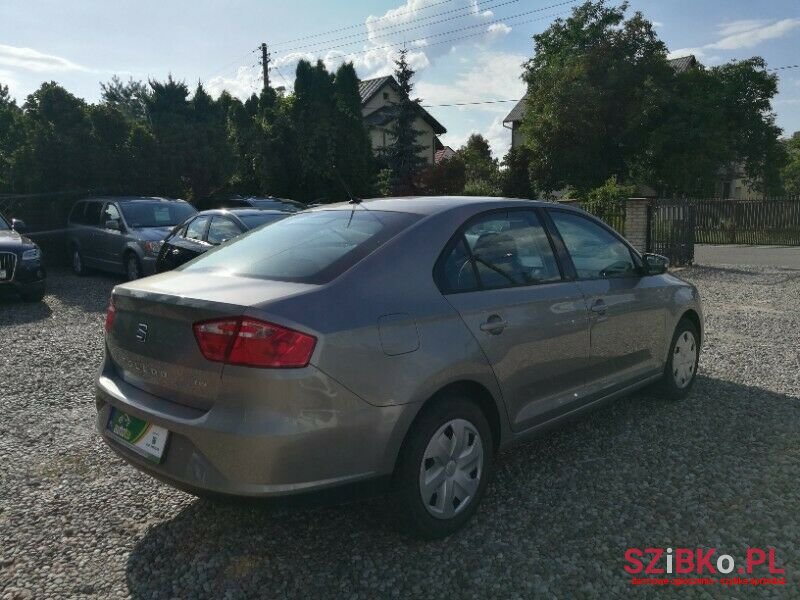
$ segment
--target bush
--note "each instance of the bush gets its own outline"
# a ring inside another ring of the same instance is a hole
[[[480,179],[478,180],[473,180],[467,181],[465,185],[464,184],[463,194],[467,196],[500,196],[501,194],[500,190],[496,182],[492,182]]]

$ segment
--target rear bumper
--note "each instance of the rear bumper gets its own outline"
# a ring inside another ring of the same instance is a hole
[[[96,385],[98,430],[108,445],[125,460],[141,470],[178,488],[241,496],[278,496],[324,489],[391,473],[395,458],[406,429],[416,411],[416,406],[375,407],[363,401],[313,367],[295,371],[290,395],[281,384],[271,391],[264,387],[258,397],[221,399],[208,411],[187,407],[149,394],[124,382],[107,361]],[[106,427],[112,406],[170,430],[170,437],[161,464],[149,462],[109,437]]]

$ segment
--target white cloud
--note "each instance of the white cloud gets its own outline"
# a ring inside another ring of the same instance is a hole
[[[210,95],[215,97],[222,93],[222,91],[227,91],[232,95],[244,100],[261,89],[261,74],[250,67],[243,66],[238,68],[236,75],[232,77],[228,77],[218,76],[211,79],[205,84],[206,89]]]
[[[30,48],[12,46],[0,44],[0,65],[13,68],[37,72],[90,71],[90,69],[64,58],[53,55],[46,54]]]
[[[508,100],[521,98],[525,91],[525,83],[521,80],[522,64],[527,57],[515,54],[490,51],[482,51],[473,60],[463,63],[463,69],[452,82],[440,83],[421,80],[414,89],[424,105],[449,104],[464,102],[476,102],[501,99]],[[471,133],[480,133],[488,138],[494,157],[501,158],[508,152],[510,144],[510,131],[504,127],[502,121],[515,104],[510,102],[488,104],[476,104],[459,107],[431,107],[427,109],[450,128],[442,141],[454,148],[461,147]],[[446,118],[447,111],[459,111],[450,115],[465,113],[474,117],[467,121],[462,118]],[[447,123],[457,123],[463,125],[453,127]]]
[[[762,22],[750,21],[746,22],[742,21],[725,24],[720,27],[721,32],[725,31],[730,32],[717,42],[707,45],[711,48],[723,50],[733,50],[754,47],[765,41],[782,37],[800,26],[800,18],[789,18],[766,24]]]
[[[10,95],[19,103],[23,100],[22,96],[22,92],[19,81],[13,72],[5,69],[0,69],[0,84],[8,87]]]
[[[654,28],[660,28],[664,26],[664,23],[659,21],[652,21],[652,24]]]
[[[275,57],[279,65],[294,68],[299,60],[323,60],[328,67],[335,67],[343,61],[352,61],[363,77],[373,77],[387,74],[392,72],[401,47],[406,46],[409,50],[407,58],[412,68],[419,70],[428,66],[438,58],[450,52],[460,41],[448,42],[459,35],[451,33],[454,28],[467,28],[464,35],[474,32],[480,35],[470,37],[468,42],[472,44],[491,41],[509,33],[512,28],[496,19],[491,11],[480,11],[477,0],[456,0],[448,10],[457,11],[442,18],[430,9],[442,0],[406,0],[404,3],[378,16],[371,15],[365,20],[366,36],[359,34],[333,35],[328,37],[328,41],[317,41]],[[483,23],[487,24],[482,36],[480,28]]]
[[[694,54],[698,59],[703,58],[706,63],[712,64],[722,59],[717,55],[708,57],[708,50],[721,50],[728,51],[748,48],[752,48],[768,40],[780,38],[800,27],[800,18],[789,18],[775,21],[770,21],[750,19],[733,21],[721,23],[716,30],[721,37],[716,41],[699,47],[678,49],[669,53],[668,57],[672,58]]]

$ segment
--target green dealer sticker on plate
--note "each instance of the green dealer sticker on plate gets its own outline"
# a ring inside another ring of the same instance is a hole
[[[154,462],[160,462],[164,452],[169,434],[168,430],[123,412],[113,407],[106,428],[113,438],[137,453]]]

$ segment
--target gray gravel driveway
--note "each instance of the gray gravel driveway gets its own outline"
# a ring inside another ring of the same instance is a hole
[[[533,597],[614,598],[632,592],[647,598],[662,590],[688,596],[797,597],[800,580],[800,373],[800,271],[765,268],[701,268],[685,270],[680,274],[698,285],[705,302],[708,332],[698,381],[691,398],[677,404],[658,400],[644,391],[606,406],[500,456],[497,477],[473,523],[449,540],[422,544],[392,530],[381,499],[333,507],[294,508],[253,503],[213,504],[165,487],[123,463],[104,447],[94,430],[93,374],[101,359],[103,314],[114,279],[97,276],[79,279],[62,272],[53,273],[45,304],[30,305],[0,300],[0,598],[128,597],[139,598],[329,597],[360,598],[396,597],[525,598]],[[715,547],[741,561],[747,546],[774,547],[790,582],[785,588],[686,588],[682,590],[631,589],[622,558],[627,547]]]

